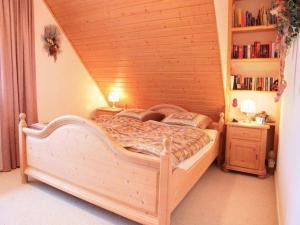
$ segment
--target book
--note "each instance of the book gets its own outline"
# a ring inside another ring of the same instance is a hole
[[[237,75],[233,75],[234,78],[232,79],[234,79],[233,84],[233,90],[237,90]]]
[[[252,12],[248,10],[243,10],[240,8],[236,8],[234,4],[233,9],[233,27],[245,27],[249,26],[268,25],[275,24],[277,23],[277,19],[276,15],[273,15],[270,13],[271,9],[266,9],[265,7],[261,7],[256,14],[258,16],[254,16],[255,13]]]
[[[273,59],[275,56],[275,49],[276,51],[275,47],[275,43],[273,42],[272,41],[272,46],[271,51],[272,49],[271,56]]]
[[[276,82],[276,80],[275,78],[270,76],[266,77],[256,77],[246,76],[239,74],[233,74],[235,75],[231,75],[231,89],[234,90],[244,90],[263,91],[273,91],[274,82]]]
[[[248,58],[248,46],[247,45],[243,45],[243,58]]]
[[[270,42],[269,45],[269,53],[268,57],[271,58],[273,58],[272,52],[273,54],[272,42]]]
[[[250,60],[251,56],[251,45],[247,45],[247,58],[249,58]]]
[[[238,48],[238,58],[241,59],[243,58],[243,45],[239,45]]]
[[[235,76],[233,75],[230,76],[231,86],[231,90],[234,90],[234,88]]]
[[[237,59],[239,58],[239,46],[237,45],[233,45],[233,49],[232,52],[233,50],[232,54],[232,58]]]
[[[269,45],[267,44],[262,44],[260,47],[260,53],[259,54],[261,58],[268,58],[269,56]]]
[[[246,45],[233,45],[232,48],[232,58],[235,59],[241,59],[260,58],[275,58],[279,57],[279,49],[276,43],[271,42],[268,44],[262,44],[258,41],[255,41],[253,45],[250,44]]]
[[[260,58],[260,42],[256,41],[254,42],[255,50],[255,56],[256,58]]]

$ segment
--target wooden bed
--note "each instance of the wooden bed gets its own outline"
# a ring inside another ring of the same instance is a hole
[[[221,113],[219,122],[213,124],[214,129],[218,130],[217,138],[211,149],[189,169],[172,168],[169,147],[171,139],[164,139],[164,150],[159,157],[128,151],[122,147],[108,136],[106,131],[91,121],[75,116],[63,116],[54,120],[41,130],[28,128],[25,121],[26,114],[20,114],[19,134],[21,165],[21,175],[23,184],[28,182],[28,176],[32,177],[86,201],[140,223],[150,225],[170,225],[171,213],[215,159],[219,151],[220,136],[223,130],[225,114]],[[168,112],[180,111],[185,109],[171,105],[162,104],[151,108],[154,110]]]

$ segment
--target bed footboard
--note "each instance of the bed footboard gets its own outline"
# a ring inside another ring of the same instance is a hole
[[[30,176],[91,203],[143,224],[156,225],[170,225],[170,211],[168,203],[168,191],[169,181],[172,171],[169,148],[169,141],[167,138],[164,142],[165,149],[160,158],[127,151],[117,143],[113,141],[105,131],[92,122],[76,116],[64,116],[56,119],[51,122],[42,130],[36,130],[27,127],[25,120],[25,114],[20,114],[19,135],[21,166],[21,175],[23,183],[28,182],[27,176]]]

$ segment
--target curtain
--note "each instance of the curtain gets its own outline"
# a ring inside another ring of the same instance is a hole
[[[286,90],[284,93],[282,101],[282,106],[280,130],[280,136],[278,156],[278,163],[277,167],[276,178],[278,189],[278,197],[280,217],[282,224],[290,225],[299,224],[300,193],[300,136],[299,130],[300,124],[300,36],[296,39],[289,50],[286,60],[285,77],[288,85]]]
[[[0,139],[1,147],[0,152],[2,155],[2,171],[8,171],[19,166],[18,139],[18,120],[19,113],[24,112],[27,114],[27,119],[28,125],[37,121],[37,117],[35,77],[34,32],[33,9],[33,0],[0,0],[0,122]]]

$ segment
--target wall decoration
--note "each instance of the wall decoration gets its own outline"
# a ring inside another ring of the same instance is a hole
[[[48,53],[49,56],[53,56],[55,61],[57,60],[57,55],[61,52],[60,45],[61,40],[60,36],[60,32],[57,26],[55,25],[46,25],[44,29],[44,34],[42,35],[42,39],[44,42],[44,47]]]
[[[286,88],[287,84],[284,78],[285,60],[288,50],[292,43],[298,35],[300,30],[300,0],[276,0],[274,9],[270,13],[277,16],[277,22],[276,26],[277,32],[277,41],[280,45],[280,74],[281,80],[279,81],[277,93],[275,99],[276,103],[278,101]]]
[[[235,109],[238,105],[238,101],[237,98],[234,98],[232,102],[232,105]]]

